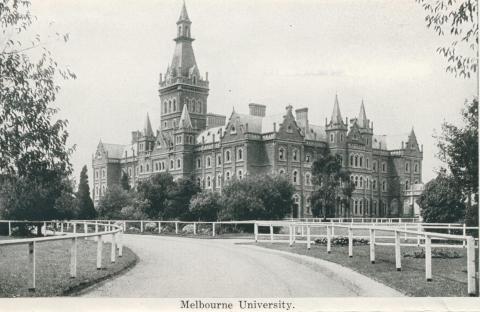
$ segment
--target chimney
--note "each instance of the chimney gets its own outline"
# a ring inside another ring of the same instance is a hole
[[[133,144],[137,142],[139,138],[139,133],[140,135],[139,131],[133,131],[131,132],[132,136],[132,140],[131,143]]]
[[[254,116],[265,117],[266,107],[265,105],[253,103],[250,103],[249,106],[249,112],[251,116]]]
[[[308,129],[308,108],[303,108],[295,110],[296,114],[296,121],[299,127],[301,128]]]

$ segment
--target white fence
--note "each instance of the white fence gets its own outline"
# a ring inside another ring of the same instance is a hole
[[[0,249],[2,246],[23,245],[28,245],[28,254],[29,264],[31,268],[31,277],[29,281],[29,290],[35,291],[36,285],[36,248],[40,248],[41,243],[62,240],[70,240],[70,277],[75,278],[77,275],[77,239],[93,237],[97,242],[96,265],[97,269],[102,269],[102,255],[103,243],[105,236],[111,236],[111,262],[115,263],[118,249],[118,257],[122,257],[123,251],[122,235],[123,229],[120,225],[112,224],[105,224],[97,222],[82,222],[74,221],[70,222],[56,221],[43,222],[42,231],[46,235],[49,231],[53,236],[34,238],[4,240],[0,240]],[[12,227],[18,224],[42,224],[42,222],[22,221],[17,221],[13,220],[9,221],[0,220],[0,223],[8,223],[9,235],[12,235]]]
[[[462,226],[432,224],[398,224],[386,226],[381,224],[340,224],[332,222],[321,223],[315,222],[284,222],[259,221],[255,223],[254,231],[255,241],[286,242],[284,238],[288,236],[288,242],[290,246],[299,241],[296,237],[306,239],[301,243],[306,243],[306,248],[310,249],[315,238],[326,237],[327,253],[332,252],[332,240],[336,237],[335,231],[346,230],[348,238],[348,257],[354,257],[354,238],[369,238],[369,245],[370,263],[375,264],[375,246],[394,246],[396,271],[401,271],[401,246],[414,246],[423,247],[425,254],[425,277],[427,281],[432,281],[432,248],[436,247],[459,248],[466,248],[467,258],[467,279],[468,295],[476,295],[475,248],[475,238],[471,236],[466,236],[465,231],[469,229],[474,230],[479,228]],[[462,230],[464,235],[445,234],[430,232],[425,232],[425,229]],[[274,227],[283,229],[288,228],[288,234],[275,234]],[[458,244],[432,244],[432,240],[439,241],[458,242]],[[323,229],[327,234],[312,234],[312,229]],[[259,228],[268,227],[270,233],[264,234],[259,233]],[[414,240],[414,243],[409,243],[408,240]],[[381,232],[383,236],[376,235]],[[400,242],[403,237],[404,243]]]

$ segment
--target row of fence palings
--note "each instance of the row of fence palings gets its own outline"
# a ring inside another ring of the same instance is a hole
[[[290,222],[262,222],[260,221],[255,223],[254,232],[255,242],[288,242],[290,246],[298,242],[306,243],[306,248],[310,249],[312,244],[315,244],[315,238],[326,238],[327,253],[331,253],[332,249],[332,240],[336,237],[341,236],[337,233],[342,230],[346,232],[348,239],[348,256],[353,258],[354,252],[354,238],[367,238],[369,246],[370,262],[375,264],[375,246],[393,246],[395,254],[395,266],[397,271],[401,271],[401,246],[412,246],[423,247],[425,254],[425,277],[427,281],[432,281],[432,248],[441,247],[466,248],[467,258],[467,279],[468,295],[476,295],[476,276],[475,255],[476,241],[473,236],[445,234],[432,232],[427,232],[420,230],[411,230],[403,226],[387,226],[371,224],[354,224],[320,223],[314,222],[310,223]],[[460,244],[432,244],[432,239],[435,241],[456,241]],[[265,234],[259,232],[263,228],[267,228],[270,230]],[[288,228],[288,234],[280,233],[284,228]],[[454,227],[450,227],[464,229],[464,226]],[[469,228],[466,229],[479,229],[474,227]],[[414,243],[407,242],[414,239]],[[404,242],[400,242],[403,236]],[[411,225],[418,227],[418,224]],[[448,229],[448,227],[443,227],[443,229]],[[391,235],[386,235],[386,233],[391,233]],[[288,236],[288,240],[284,239]]]
[[[77,240],[80,239],[94,238],[97,242],[96,255],[96,267],[98,270],[102,269],[102,265],[103,243],[110,237],[111,250],[110,257],[110,262],[115,263],[118,251],[118,257],[122,257],[123,253],[122,231],[123,227],[113,224],[106,224],[98,222],[58,221],[10,221],[0,220],[0,223],[9,223],[9,234],[11,234],[11,228],[12,224],[40,225],[42,234],[46,237],[12,239],[6,240],[0,240],[0,249],[2,246],[23,245],[28,245],[28,261],[31,271],[28,287],[30,291],[35,291],[36,285],[36,249],[41,247],[41,243],[62,240],[70,240],[70,257],[69,274],[71,278],[77,277]]]
[[[108,225],[115,225],[122,226],[124,232],[138,232],[143,233],[148,232],[161,234],[163,231],[171,233],[180,234],[186,225],[192,225],[191,231],[193,235],[204,234],[197,231],[201,226],[203,230],[207,227],[209,235],[216,236],[222,225],[228,226],[249,225],[253,226],[256,222],[268,222],[272,223],[279,222],[285,222],[287,221],[272,221],[268,220],[264,221],[258,220],[234,221],[190,221],[168,220],[72,220],[76,222],[83,222],[100,223]],[[467,237],[467,231],[479,232],[477,227],[468,227],[464,224],[421,223],[415,222],[366,222],[369,220],[363,220],[349,219],[348,222],[341,222],[337,220],[330,219],[329,221],[302,222],[297,220],[288,222],[322,224],[340,224],[361,225],[378,225],[384,227],[391,227],[400,228],[404,230],[413,230],[418,232],[427,231],[443,231],[449,234],[460,234]],[[12,236],[12,230],[16,224],[25,223],[28,221],[5,220],[0,220],[0,223],[8,223],[8,235]],[[32,223],[43,224],[43,229],[48,224],[61,221],[33,221]],[[461,244],[465,247],[465,241]],[[64,223],[69,221],[62,221]]]
[[[308,218],[287,218],[283,221],[311,222],[324,222],[347,223],[352,223],[350,222],[357,223],[417,223],[422,221],[418,218],[386,218],[364,217],[352,217],[322,218],[314,217]]]

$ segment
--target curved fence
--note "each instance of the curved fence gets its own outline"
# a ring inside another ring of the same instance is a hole
[[[31,268],[31,277],[29,281],[29,290],[34,291],[36,287],[36,249],[41,247],[42,243],[63,240],[68,240],[71,242],[70,249],[70,277],[75,278],[77,275],[77,240],[80,239],[94,238],[97,242],[96,263],[97,270],[102,268],[102,256],[103,242],[109,237],[111,237],[111,263],[115,262],[118,249],[118,257],[122,257],[123,249],[122,237],[123,227],[117,224],[107,224],[95,222],[77,221],[66,222],[60,221],[30,221],[0,220],[0,223],[8,223],[9,233],[9,237],[12,233],[13,226],[24,225],[41,224],[41,231],[46,237],[0,240],[0,249],[2,246],[21,245],[28,245],[28,261]]]
[[[354,257],[354,238],[364,238],[368,239],[370,258],[370,263],[375,264],[375,246],[390,246],[394,248],[396,270],[401,272],[401,246],[415,246],[423,248],[425,255],[425,277],[427,281],[432,281],[432,248],[438,247],[449,248],[466,248],[467,258],[466,264],[468,295],[476,295],[476,279],[475,250],[478,246],[478,241],[472,236],[465,235],[465,230],[478,230],[478,228],[462,226],[434,224],[408,223],[387,225],[371,223],[353,223],[345,224],[330,222],[321,223],[315,222],[283,221],[272,222],[268,221],[256,221],[254,229],[255,241],[280,242],[288,242],[290,246],[300,242],[306,244],[306,248],[310,249],[315,238],[326,238],[327,254],[332,252],[332,240],[336,237],[344,235],[348,237],[348,257]],[[462,230],[464,235],[446,234],[433,232],[432,230]],[[269,228],[269,234],[258,233],[260,228]],[[281,233],[281,229],[288,228],[288,233]]]

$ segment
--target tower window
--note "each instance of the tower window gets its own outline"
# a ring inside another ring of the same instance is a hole
[[[171,112],[172,110],[172,102],[170,99],[169,103],[169,107],[168,111]]]
[[[363,156],[361,156],[359,160],[359,166],[362,167],[363,167]]]
[[[310,154],[306,154],[305,159],[306,162],[310,162],[311,160],[311,155]]]
[[[243,172],[240,168],[240,170],[238,170],[237,175],[239,180],[240,178],[240,181],[243,177]]]
[[[177,159],[177,168],[180,169],[181,167],[181,159]]]
[[[292,160],[294,161],[298,161],[298,150],[296,149],[294,149],[292,153]]]
[[[217,156],[217,165],[219,165],[220,167],[221,163],[221,156],[219,153]]]
[[[238,159],[236,160],[243,160],[243,149],[239,148],[241,149],[238,149]]]
[[[173,111],[176,112],[177,111],[176,104],[176,99],[173,99]]]
[[[201,167],[201,159],[199,158],[197,158],[197,169],[200,169]]]
[[[382,164],[382,172],[386,172],[387,171],[386,168],[386,164],[384,161]]]
[[[170,169],[174,169],[174,160],[170,160]]]
[[[418,165],[419,164],[415,163],[414,168],[414,172],[417,173],[418,171]]]
[[[409,172],[409,163],[407,163],[409,162],[405,163],[405,172]]]
[[[283,147],[282,146],[279,150],[279,160],[285,160],[285,151]]]
[[[197,84],[196,83],[197,80],[195,74],[193,77],[193,84]]]
[[[228,181],[230,180],[230,173],[228,170],[225,174],[227,182]]]
[[[355,167],[358,167],[358,157],[359,156],[355,155],[355,165],[354,163]]]
[[[409,180],[406,180],[405,183],[405,190],[409,190],[410,186]]]
[[[295,169],[293,172],[293,184],[298,184],[298,173]]]
[[[211,166],[211,158],[209,155],[206,159],[207,165],[206,163],[207,168],[210,168]]]
[[[207,188],[211,188],[211,177],[209,176],[207,176]]]
[[[330,134],[330,142],[333,143],[334,141],[334,135],[332,134]]]
[[[228,149],[225,153],[225,160],[226,162],[230,162],[231,161],[230,156],[230,152]]]

